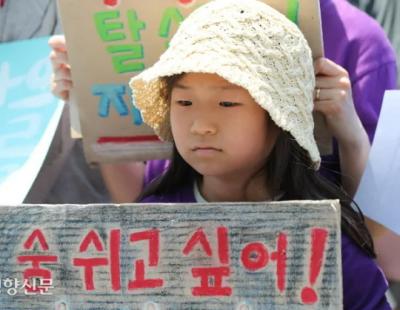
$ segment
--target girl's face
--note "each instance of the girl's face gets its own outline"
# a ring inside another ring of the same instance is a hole
[[[264,165],[277,137],[278,129],[268,117],[266,111],[259,106],[244,88],[232,84],[215,74],[193,73],[187,73],[174,84],[171,93],[171,101],[170,118],[173,137],[178,151],[185,161],[203,176],[228,177],[245,177],[257,173]]]

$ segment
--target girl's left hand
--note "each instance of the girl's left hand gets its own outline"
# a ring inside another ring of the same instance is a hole
[[[344,68],[325,58],[319,58],[314,63],[316,78],[316,87],[314,93],[314,110],[322,113],[325,117],[329,129],[331,133],[337,140],[339,145],[348,146],[357,145],[365,139],[366,133],[358,116],[354,106],[351,89],[351,84],[348,73]]]

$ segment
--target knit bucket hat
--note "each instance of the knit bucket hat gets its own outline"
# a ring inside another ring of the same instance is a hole
[[[318,170],[320,163],[320,156],[313,133],[314,125],[312,114],[315,79],[310,47],[298,27],[283,15],[266,4],[256,0],[214,0],[198,8],[183,21],[170,43],[169,47],[154,65],[131,79],[130,83],[133,93],[133,102],[141,112],[144,121],[165,141],[173,141],[169,120],[169,104],[165,98],[166,84],[163,78],[188,72],[217,74],[229,82],[245,88],[258,104],[267,111],[277,126],[290,133],[302,148],[306,150],[314,164],[314,168]]]

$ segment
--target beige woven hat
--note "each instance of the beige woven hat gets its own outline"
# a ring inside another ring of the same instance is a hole
[[[167,49],[153,66],[131,79],[130,84],[133,91],[133,101],[140,111],[144,120],[163,140],[172,141],[169,119],[169,103],[161,96],[166,86],[160,78],[190,72],[217,74],[228,81],[246,89],[258,104],[268,112],[271,118],[279,127],[291,133],[301,147],[308,152],[316,170],[320,164],[320,156],[313,133],[314,124],[312,115],[315,80],[311,51],[305,38],[297,26],[280,13],[264,3],[254,0],[214,0],[198,8],[183,21]]]

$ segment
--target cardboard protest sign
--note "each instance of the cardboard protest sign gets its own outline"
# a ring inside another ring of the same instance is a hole
[[[77,205],[0,207],[0,278],[9,284],[1,287],[0,302],[2,309],[20,309],[39,310],[56,309],[82,310],[89,309],[310,309],[338,309],[342,307],[340,210],[337,201],[294,201],[290,202],[254,203],[94,205]]]
[[[61,115],[63,104],[53,97],[49,89],[49,81],[52,70],[48,57],[50,50],[47,43],[48,37],[10,43],[1,43],[0,48],[0,175],[0,204],[19,204],[23,201],[38,173],[46,155]]]
[[[130,89],[128,85],[130,78],[156,62],[183,19],[195,9],[208,0],[168,0],[146,1],[133,0],[129,1],[99,0],[84,1],[74,0],[58,0],[69,53],[69,60],[72,66],[72,74],[74,85],[72,96],[78,108],[86,158],[91,162],[108,162],[134,159],[138,160],[166,158],[170,155],[170,144],[159,141],[152,130],[142,122],[140,112],[132,106]],[[310,43],[315,57],[323,56],[323,50],[320,20],[319,0],[265,0],[265,2],[275,7],[299,25]],[[330,148],[331,140],[325,142],[323,134],[323,120],[319,120],[317,124],[318,138]]]

